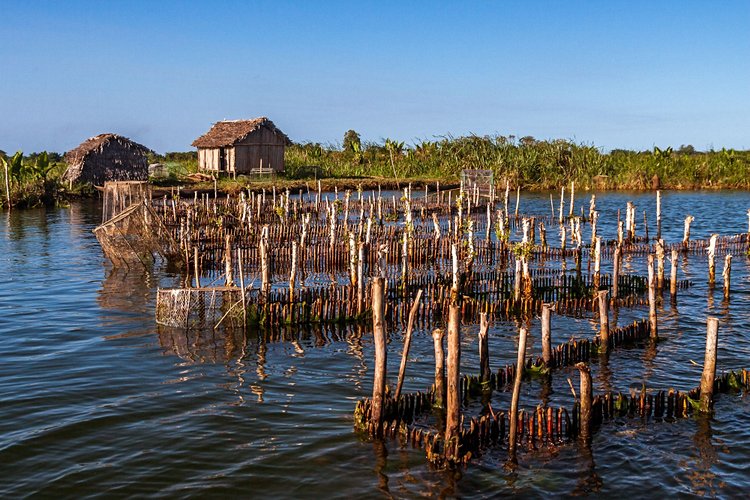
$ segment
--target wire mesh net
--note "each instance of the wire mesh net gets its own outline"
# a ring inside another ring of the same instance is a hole
[[[220,324],[228,327],[241,326],[244,320],[244,314],[242,304],[242,293],[240,288],[228,287],[207,288],[161,289],[157,290],[156,316],[156,322],[165,326],[184,328],[198,328],[215,327]]]
[[[172,237],[163,223],[150,206],[143,202],[131,206],[110,220],[93,230],[105,254],[112,262],[115,267],[136,265],[140,264],[146,267],[154,263],[158,256],[164,260],[171,259],[180,259],[181,255],[178,245]]]

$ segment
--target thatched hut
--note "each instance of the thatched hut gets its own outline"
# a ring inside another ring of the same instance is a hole
[[[116,134],[106,133],[87,139],[76,148],[66,153],[65,158],[68,164],[68,168],[64,176],[65,180],[75,182],[87,182],[102,186],[106,181],[131,180],[148,180],[148,167],[147,154],[151,151],[144,146]]]
[[[240,174],[272,172],[277,173],[284,171],[284,148],[292,143],[288,137],[275,126],[266,116],[251,120],[242,120],[222,121],[215,123],[209,131],[194,141],[192,145],[198,148],[199,158],[199,165],[202,170]]]

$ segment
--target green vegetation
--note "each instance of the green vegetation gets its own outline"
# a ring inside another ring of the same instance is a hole
[[[47,205],[54,205],[59,198],[61,187],[59,181],[67,167],[58,154],[37,153],[24,157],[22,152],[18,151],[11,157],[0,155],[0,165],[2,165],[2,173],[3,207],[31,207]]]
[[[285,160],[288,178],[306,178],[312,166],[317,167],[322,177],[348,178],[377,177],[400,180],[417,179],[457,180],[462,169],[492,169],[498,180],[508,180],[511,184],[534,190],[554,189],[573,180],[581,189],[651,189],[656,181],[665,189],[726,188],[750,188],[750,151],[727,150],[699,152],[689,145],[675,151],[671,148],[640,152],[621,150],[604,153],[592,145],[580,144],[565,140],[539,141],[531,137],[480,136],[446,137],[436,141],[422,141],[410,146],[387,138],[382,144],[372,143],[361,144],[357,133],[349,130],[344,139],[344,147],[324,146],[318,143],[295,144],[287,149]]]
[[[313,143],[294,144],[285,150],[286,174],[281,177],[266,176],[262,178],[239,176],[235,179],[223,176],[216,181],[195,179],[198,168],[198,152],[173,152],[149,157],[149,163],[162,163],[165,173],[151,180],[157,186],[191,185],[194,189],[235,193],[244,188],[301,188],[312,179],[323,179],[322,189],[342,188],[355,189],[361,184],[367,190],[379,183],[386,187],[394,187],[407,181],[457,183],[462,169],[491,169],[500,183],[506,180],[527,190],[557,189],[573,180],[579,189],[651,189],[658,186],[664,189],[688,189],[711,188],[750,189],[750,151],[722,150],[701,152],[688,145],[675,150],[671,148],[642,151],[614,150],[606,154],[593,146],[564,140],[542,141],[529,137],[482,136],[446,137],[433,141],[421,141],[411,145],[388,138],[379,143],[363,143],[355,130],[348,130],[344,136],[342,146]],[[62,185],[59,180],[67,167],[59,153],[35,153],[24,157],[20,152],[10,157],[0,152],[2,206],[29,207],[52,204],[67,197],[94,193],[91,187]]]

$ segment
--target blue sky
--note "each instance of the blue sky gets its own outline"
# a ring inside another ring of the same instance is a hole
[[[218,120],[268,116],[295,141],[340,142],[346,129],[355,128],[365,140],[377,141],[389,137],[410,143],[443,135],[494,134],[570,139],[607,149],[618,148],[641,149],[692,144],[699,149],[750,148],[750,1],[697,2],[671,1],[366,2],[264,1],[259,2],[77,1],[0,1],[0,150],[67,151],[92,135],[108,131],[123,134],[159,152],[191,150],[190,143]]]

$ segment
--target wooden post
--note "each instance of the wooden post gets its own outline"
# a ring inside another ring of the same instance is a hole
[[[709,413],[712,408],[712,400],[716,368],[718,333],[718,318],[712,317],[707,318],[707,331],[705,355],[700,387],[700,412]]]
[[[656,239],[661,241],[661,232],[662,228],[661,217],[661,194],[660,190],[657,190],[656,195],[656,220],[657,230]]]
[[[491,373],[488,346],[488,334],[489,324],[486,311],[485,312],[480,313],[480,327],[478,335],[480,366],[480,380],[484,390],[488,390],[489,386]]]
[[[357,280],[358,276],[357,269],[357,260],[358,254],[354,231],[349,231],[349,263],[350,281],[353,286],[357,286]]]
[[[201,288],[200,279],[199,253],[197,245],[194,249],[194,263],[195,285],[196,288]]]
[[[405,373],[406,366],[411,342],[412,333],[416,316],[420,303],[423,290],[419,289],[412,305],[409,316],[407,330],[405,336],[402,356],[396,389],[393,397],[398,400],[401,394]]]
[[[521,263],[521,259],[516,258],[515,263],[515,269],[514,292],[514,298],[517,302],[520,298],[521,294],[521,268],[522,270]]]
[[[264,300],[266,299],[270,291],[271,287],[269,254],[268,249],[269,227],[268,225],[264,225],[262,229],[259,244],[259,249],[261,265],[261,294]]]
[[[580,428],[579,437],[586,443],[590,442],[591,438],[592,404],[592,386],[590,368],[584,363],[580,362],[576,364],[580,374],[580,419],[579,424]]]
[[[541,324],[542,354],[542,359],[546,366],[549,367],[551,363],[552,357],[551,334],[551,304],[547,303],[542,303]]]
[[[384,284],[385,280],[381,277],[375,277],[372,281],[372,300],[373,322],[373,330],[375,353],[375,365],[371,415],[372,421],[375,425],[375,434],[378,435],[381,431],[386,383],[387,349],[386,342],[386,335],[384,317]]]
[[[234,286],[232,259],[232,251],[231,238],[228,233],[225,237],[225,282],[226,286]]]
[[[447,364],[447,402],[445,444],[446,457],[456,459],[461,427],[461,415],[460,408],[461,404],[460,383],[460,307],[457,300],[453,299],[449,308],[448,337],[447,345],[448,349]]]
[[[441,329],[435,329],[432,334],[434,344],[435,360],[435,407],[443,408],[446,402],[445,360],[443,346],[444,331]]]
[[[358,249],[357,274],[357,314],[360,315],[363,313],[364,305],[364,252],[365,244],[360,241]]]
[[[612,298],[613,300],[618,298],[620,268],[621,252],[621,247],[617,245],[614,252],[613,259],[612,291]]]
[[[297,249],[298,249],[296,240],[292,241],[291,258],[291,265],[289,285],[289,298],[290,304],[294,302],[297,268]]]
[[[559,209],[559,216],[558,221],[561,226],[564,222],[564,196],[565,188],[564,184],[561,188],[561,195]]]
[[[724,298],[728,300],[730,293],[731,264],[732,256],[731,254],[727,254],[725,257],[724,267],[722,275],[723,279],[723,288]]]
[[[574,204],[575,200],[574,198],[575,194],[575,190],[574,181],[571,181],[570,203],[569,204],[569,217],[573,217],[574,213]]]
[[[517,193],[515,209],[515,216],[517,219],[519,215],[520,195],[520,186],[521,185],[517,186]]]
[[[608,290],[602,290],[598,292],[599,313],[600,319],[600,349],[603,353],[608,351],[609,325],[609,311]]]
[[[661,292],[664,286],[664,262],[665,258],[664,247],[664,243],[663,239],[657,239],[655,247],[656,251],[657,269],[657,289]]]
[[[708,249],[708,263],[709,285],[712,288],[715,284],[715,260],[716,246],[718,235],[713,233],[710,238],[710,241]]]
[[[648,254],[648,289],[649,309],[650,337],[655,340],[658,339],[657,312],[656,311],[656,288],[654,268],[654,258],[653,254]]]
[[[594,260],[595,258],[594,267],[594,287],[598,289],[600,284],[600,271],[601,249],[601,237],[596,237],[595,241],[595,245]]]
[[[509,461],[514,464],[517,463],[516,451],[517,439],[518,417],[518,406],[520,394],[522,378],[524,371],[527,334],[526,328],[522,326],[519,331],[519,339],[517,360],[510,410],[509,439]]]
[[[458,442],[460,436],[461,424],[460,406],[461,404],[460,383],[460,303],[461,297],[459,292],[458,259],[457,245],[453,243],[452,248],[453,283],[451,290],[448,324],[448,336],[447,345],[448,349],[447,364],[447,396],[446,400],[447,408],[446,414],[445,453],[447,458],[457,458]]]
[[[688,216],[685,218],[684,225],[683,245],[686,249],[689,244],[690,234],[690,226],[693,221],[694,221],[694,217],[692,216]]]
[[[677,288],[677,276],[678,254],[678,250],[673,249],[671,253],[671,262],[670,285],[670,293],[672,302],[676,302]]]

